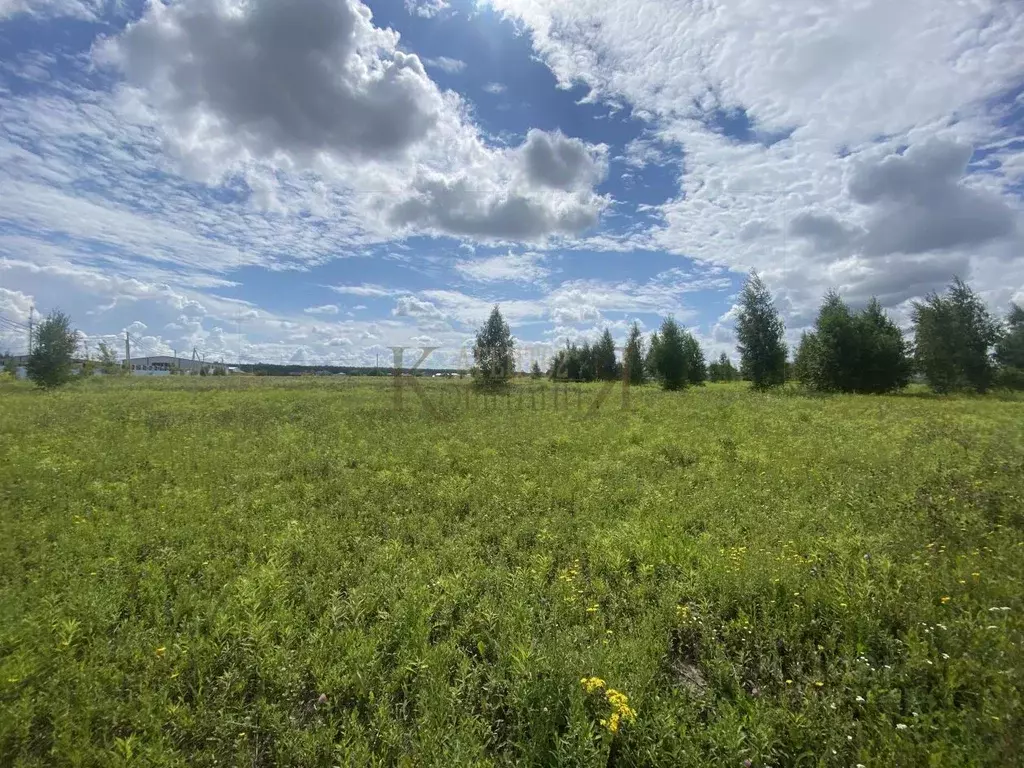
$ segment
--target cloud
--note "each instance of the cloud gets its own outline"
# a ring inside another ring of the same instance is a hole
[[[118,93],[119,108],[125,115],[151,123],[179,160],[182,173],[209,184],[222,184],[241,175],[250,193],[250,204],[267,214],[319,213],[332,222],[331,231],[381,242],[417,231],[493,240],[575,235],[595,225],[606,202],[586,187],[602,175],[604,150],[560,135],[532,132],[522,148],[491,146],[470,120],[471,111],[458,94],[438,89],[416,55],[400,50],[398,33],[374,26],[370,10],[358,0],[298,0],[290,4],[258,0],[236,7],[218,0],[184,0],[169,6],[158,0],[149,4],[141,18],[94,47],[94,60],[118,69],[127,83]],[[529,160],[545,148],[558,167],[539,173]],[[432,62],[450,71],[459,67],[459,60],[443,57]]]
[[[449,8],[449,3],[445,0],[405,0],[405,8],[411,14],[426,18],[433,18]]]
[[[480,259],[468,259],[456,261],[454,267],[457,272],[468,279],[481,282],[492,282],[509,281],[531,283],[544,279],[551,271],[543,265],[544,257],[540,254],[530,252],[518,254],[509,253]]]
[[[242,149],[256,157],[271,157],[281,152],[308,162],[321,152],[370,159],[398,155],[436,127],[443,99],[416,56],[397,50],[397,34],[374,27],[368,7],[354,0],[295,0],[289,3],[261,0],[235,7],[216,0],[187,0],[168,6],[158,0],[149,5],[143,17],[98,48],[99,60],[117,65],[133,85],[146,90],[148,101],[167,118],[166,130],[182,155],[212,146],[228,154]]]
[[[503,93],[507,90],[505,85],[497,82],[489,82],[483,86],[482,90],[493,95],[499,95]]]
[[[338,305],[329,304],[325,305],[308,307],[303,310],[306,314],[319,315],[335,315],[339,313]]]
[[[573,306],[559,306],[552,309],[550,316],[552,323],[558,326],[565,326],[585,323],[588,322],[600,322],[602,318],[601,312],[596,307],[589,305],[577,305]]]
[[[462,72],[466,67],[466,63],[462,60],[445,56],[441,56],[434,58],[426,58],[422,61],[427,67],[431,67],[439,69],[449,74],[456,74]]]
[[[1018,84],[1024,79],[1024,15],[1014,3],[938,4],[922,0],[825,5],[805,0],[770,7],[762,0],[721,3],[660,3],[643,0],[561,2],[557,0],[490,0],[486,3],[527,31],[536,53],[563,87],[588,87],[587,102],[627,106],[633,118],[646,123],[643,138],[627,148],[625,162],[637,168],[656,161],[646,141],[655,140],[683,162],[674,174],[677,187],[653,212],[651,227],[636,227],[618,239],[633,247],[661,250],[742,271],[757,266],[782,298],[792,293],[793,312],[804,313],[796,294],[819,297],[845,271],[867,259],[887,261],[892,253],[912,257],[913,272],[894,269],[887,296],[922,288],[927,263],[944,267],[959,261],[980,290],[996,293],[1005,282],[1006,258],[1024,247],[1019,226],[1021,173]],[[989,147],[983,160],[968,166],[963,150],[948,147],[918,152],[928,141]],[[886,155],[907,156],[888,168],[868,172]]]
[[[641,169],[651,165],[669,165],[677,162],[677,158],[654,138],[641,137],[630,141],[627,145],[623,159],[628,166]]]
[[[863,245],[867,255],[882,255],[892,253],[921,253],[964,246],[974,246],[1011,235],[1016,228],[1015,213],[999,196],[987,191],[966,187],[961,182],[973,152],[969,145],[953,141],[935,139],[911,147],[902,155],[890,155],[877,162],[862,162],[855,168],[848,187],[853,201],[865,205],[878,205],[868,223]]]
[[[333,285],[325,287],[339,294],[360,296],[367,297],[385,297],[395,295],[401,291],[374,284],[363,284],[359,285]]]
[[[674,315],[679,321],[694,317],[696,309],[682,300],[685,294],[708,290],[721,290],[732,285],[730,279],[688,274],[679,268],[663,272],[644,282],[630,280],[617,282],[589,279],[565,281],[546,297],[551,317],[558,325],[565,324],[575,317],[581,318],[570,322],[582,322],[599,318],[603,314],[611,312],[637,314]]]
[[[392,313],[395,316],[403,316],[419,318],[438,319],[444,319],[445,315],[441,310],[429,301],[421,300],[413,296],[404,296],[398,298]]]
[[[963,181],[973,150],[969,145],[950,140],[931,139],[909,147],[904,154],[893,153],[880,158],[862,158],[853,168],[847,187],[850,200],[870,210],[860,226],[848,225],[828,213],[804,212],[793,219],[790,228],[792,234],[810,239],[821,251],[833,252],[845,249],[873,257],[895,254],[919,254],[975,246],[1014,235],[1017,214],[998,194],[965,186]]]
[[[414,195],[393,208],[389,214],[389,223],[401,228],[426,229],[445,234],[485,239],[531,241],[541,239],[552,234],[575,235],[595,226],[606,201],[601,197],[587,193],[559,199],[537,198],[522,192],[512,192],[502,195],[481,194],[466,177],[452,181],[442,178],[420,178],[413,183]]]
[[[801,212],[791,220],[789,227],[789,232],[798,237],[803,237],[812,241],[818,249],[828,252],[836,251],[850,244],[856,234],[831,215],[814,212]]]
[[[603,148],[587,145],[578,139],[565,137],[561,132],[549,133],[534,129],[529,131],[522,150],[527,178],[534,185],[569,191],[593,186],[602,179],[607,168]]]
[[[33,297],[18,290],[12,290],[0,287],[0,313],[6,319],[15,323],[27,324],[34,301]]]
[[[206,315],[206,309],[200,302],[182,297],[178,303],[178,307],[184,317],[193,318],[201,317]]]
[[[69,17],[87,20],[94,20],[99,17],[107,6],[116,6],[117,0],[106,1],[104,0],[0,0],[0,20],[22,13],[38,17]]]
[[[945,118],[977,98],[980,88],[995,94],[1015,85],[1024,67],[1024,18],[1012,4],[988,3],[984,7],[911,0],[896,5],[882,1],[824,6],[809,0],[796,0],[779,9],[761,0],[739,0],[726,6],[702,3],[659,3],[643,0],[563,2],[559,0],[488,0],[488,5],[527,27],[536,50],[562,84],[584,83],[593,90],[591,100],[625,98],[638,110],[659,118],[695,117],[739,108],[764,131],[775,132],[801,125],[801,130],[833,142],[839,135],[854,144]]]

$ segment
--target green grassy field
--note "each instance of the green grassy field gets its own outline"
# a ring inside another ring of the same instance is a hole
[[[1020,399],[758,395],[739,385],[712,385],[680,394],[633,388],[626,412],[616,388],[598,411],[589,408],[600,387],[572,388],[556,402],[547,384],[518,384],[514,398],[483,400],[458,381],[424,381],[423,399],[407,388],[398,409],[390,380],[181,379],[86,382],[51,395],[10,383],[0,386],[0,756],[3,765],[138,765],[223,766],[406,765],[945,766],[1022,765],[1024,664],[1024,402]]]

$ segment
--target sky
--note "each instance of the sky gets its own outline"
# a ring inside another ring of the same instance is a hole
[[[59,309],[70,315],[88,353],[131,334],[136,351],[242,362],[356,365],[391,358],[393,347],[435,348],[425,367],[464,363],[475,330],[498,303],[528,364],[568,342],[595,338],[606,326],[621,344],[634,320],[648,333],[670,314],[697,335],[708,355],[735,354],[735,303],[747,271],[757,269],[773,292],[791,343],[811,324],[824,292],[834,288],[854,307],[874,296],[906,327],[912,301],[962,276],[1000,313],[1024,295],[1024,4],[1011,0],[814,0],[389,0],[365,4],[354,0],[0,0],[0,351],[25,352],[28,318]]]

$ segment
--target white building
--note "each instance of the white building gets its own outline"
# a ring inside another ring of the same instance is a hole
[[[139,358],[130,358],[130,375],[166,376],[171,374],[172,370],[185,374],[193,374],[198,375],[204,367],[209,374],[218,369],[225,369],[224,365],[220,363],[203,362],[186,358],[177,358],[170,356],[154,356]]]
[[[171,375],[172,370],[186,375],[193,374],[198,375],[201,369],[205,367],[207,373],[211,374],[216,370],[220,369],[229,372],[241,373],[238,369],[232,370],[221,363],[203,362],[186,358],[177,358],[170,356],[152,356],[154,357],[134,358],[130,360],[130,375],[163,376]],[[29,355],[12,355],[9,359],[13,361],[14,372],[17,379],[26,379]],[[85,361],[81,359],[74,359],[73,364],[73,371],[76,375],[81,373],[82,366]],[[93,370],[94,374],[101,374],[97,361],[92,361],[95,365]]]

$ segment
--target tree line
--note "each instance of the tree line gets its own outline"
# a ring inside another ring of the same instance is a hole
[[[610,331],[606,328],[597,342],[569,343],[555,354],[546,372],[549,380],[577,382],[627,380],[634,385],[657,381],[667,391],[710,382],[749,380],[756,390],[772,389],[793,378],[811,392],[886,393],[904,389],[916,375],[938,393],[969,391],[983,393],[995,387],[1024,389],[1024,309],[1013,303],[1005,320],[999,321],[966,283],[956,277],[944,293],[933,292],[912,306],[913,342],[909,342],[875,297],[861,310],[853,311],[834,290],[825,295],[811,331],[804,332],[790,362],[783,323],[769,289],[755,271],[750,273],[741,292],[736,324],[738,369],[725,353],[709,364],[695,336],[668,316],[646,342],[637,323],[633,322],[620,361]],[[502,385],[515,373],[514,341],[497,305],[478,334],[474,351],[474,382],[486,386]],[[530,371],[535,379],[545,375],[535,360]]]
[[[714,381],[749,380],[755,389],[772,389],[792,378],[812,392],[883,393],[901,390],[917,375],[937,393],[968,391],[983,393],[995,387],[1024,389],[1024,309],[1013,303],[1003,321],[993,316],[979,296],[957,277],[942,294],[934,292],[912,305],[913,342],[909,342],[875,297],[860,311],[853,311],[834,290],[825,295],[812,329],[802,334],[790,364],[783,323],[768,288],[755,271],[750,273],[741,292],[735,330],[741,366],[737,369],[725,353],[709,364],[697,339],[670,315],[646,342],[637,322],[632,323],[620,362],[612,336],[607,327],[596,343],[569,344],[554,355],[546,375],[554,381],[612,381],[624,378],[637,386],[653,380],[669,391]],[[27,364],[29,377],[44,387],[59,386],[69,380],[78,339],[67,315],[55,310],[34,330],[32,351]],[[476,336],[472,374],[477,386],[503,386],[515,373],[515,344],[509,327],[496,305]],[[113,350],[101,343],[98,367],[103,371],[119,370]],[[536,379],[545,375],[535,360],[530,371]]]

